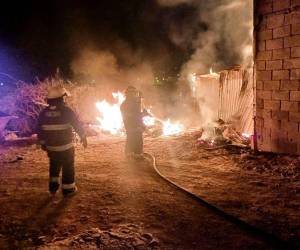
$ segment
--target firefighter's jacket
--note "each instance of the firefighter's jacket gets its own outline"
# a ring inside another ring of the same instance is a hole
[[[73,143],[74,139],[73,130],[79,135],[81,139],[85,137],[84,130],[81,123],[76,115],[73,110],[65,105],[61,105],[57,106],[50,106],[44,109],[40,114],[38,119],[38,123],[37,130],[38,138],[42,146],[44,146],[46,150],[51,151],[64,151],[69,149],[73,147]]]
[[[126,131],[140,131],[142,132],[145,128],[143,121],[143,114],[141,111],[141,106],[140,102],[134,99],[126,99],[121,105],[120,109],[122,114],[124,125]]]

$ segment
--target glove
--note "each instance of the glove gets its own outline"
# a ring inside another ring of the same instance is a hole
[[[81,142],[84,148],[87,148],[87,139],[88,138],[84,137],[82,139],[81,137]]]

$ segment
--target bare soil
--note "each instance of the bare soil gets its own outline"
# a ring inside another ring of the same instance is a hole
[[[45,153],[34,146],[14,146],[2,148],[0,159],[0,249],[277,249],[274,245],[238,227],[164,182],[153,170],[149,161],[134,162],[126,160],[123,153],[124,138],[105,138],[90,138],[88,149],[76,148],[76,180],[79,192],[74,196],[66,199],[59,193],[52,199],[47,192],[48,184],[48,160]],[[299,223],[300,214],[299,179],[266,172],[261,173],[252,168],[248,170],[244,165],[248,162],[240,155],[221,149],[217,151],[209,151],[195,147],[195,136],[184,136],[176,138],[145,139],[145,151],[156,156],[159,169],[170,178],[210,202],[245,220],[257,225],[299,245]]]
[[[157,159],[157,163],[161,172],[170,179],[191,192],[204,199],[208,202],[254,226],[258,227],[287,241],[293,242],[294,245],[300,246],[300,166],[299,157],[266,153],[259,153],[255,154],[249,149],[226,147],[213,150],[203,149],[197,145],[197,136],[189,135],[176,138],[152,140],[147,145],[147,150],[153,152]],[[164,145],[164,149],[163,153],[158,149]]]

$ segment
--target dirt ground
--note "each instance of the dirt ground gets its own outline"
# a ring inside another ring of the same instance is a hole
[[[89,147],[85,150],[78,146],[76,150],[76,172],[78,192],[75,196],[64,199],[60,193],[53,199],[47,194],[48,180],[48,164],[46,154],[34,146],[1,148],[0,167],[0,249],[276,249],[272,242],[268,242],[227,221],[191,198],[168,185],[153,172],[150,162],[127,162],[123,154],[124,142],[123,138],[95,137],[89,139]],[[195,147],[195,136],[184,136],[175,138],[145,139],[145,151],[156,156],[159,169],[168,177],[202,197],[225,210],[245,220],[295,243],[299,245],[300,225],[300,181],[298,177],[282,176],[269,171],[262,172],[246,166],[251,165],[243,155],[222,149],[210,151]]]

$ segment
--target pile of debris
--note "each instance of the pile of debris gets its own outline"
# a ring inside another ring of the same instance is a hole
[[[197,140],[197,146],[203,148],[211,149],[215,149],[228,146],[235,146],[239,147],[246,148],[250,147],[251,141],[251,136],[247,134],[242,134],[238,132],[232,124],[226,124],[223,120],[219,119],[215,124],[210,124],[202,129],[201,136]]]
[[[18,117],[10,115],[0,111],[0,142],[6,141],[5,140],[9,133],[6,129],[7,125],[12,119],[16,119]]]
[[[69,249],[122,249],[159,249],[158,245],[158,241],[149,233],[145,233],[133,232],[130,227],[122,225],[121,224],[120,228],[112,230],[106,231],[101,230],[98,228],[93,228],[85,231],[75,236],[71,237],[61,240],[54,241],[50,243],[47,243],[39,247],[38,249],[60,249],[64,248]]]
[[[35,143],[37,139],[35,135],[26,136],[22,136],[22,134],[19,134],[19,131],[15,131],[11,130],[9,126],[10,122],[17,120],[18,120],[18,116],[9,115],[5,113],[0,111],[0,143],[7,146],[14,145],[30,145]]]

